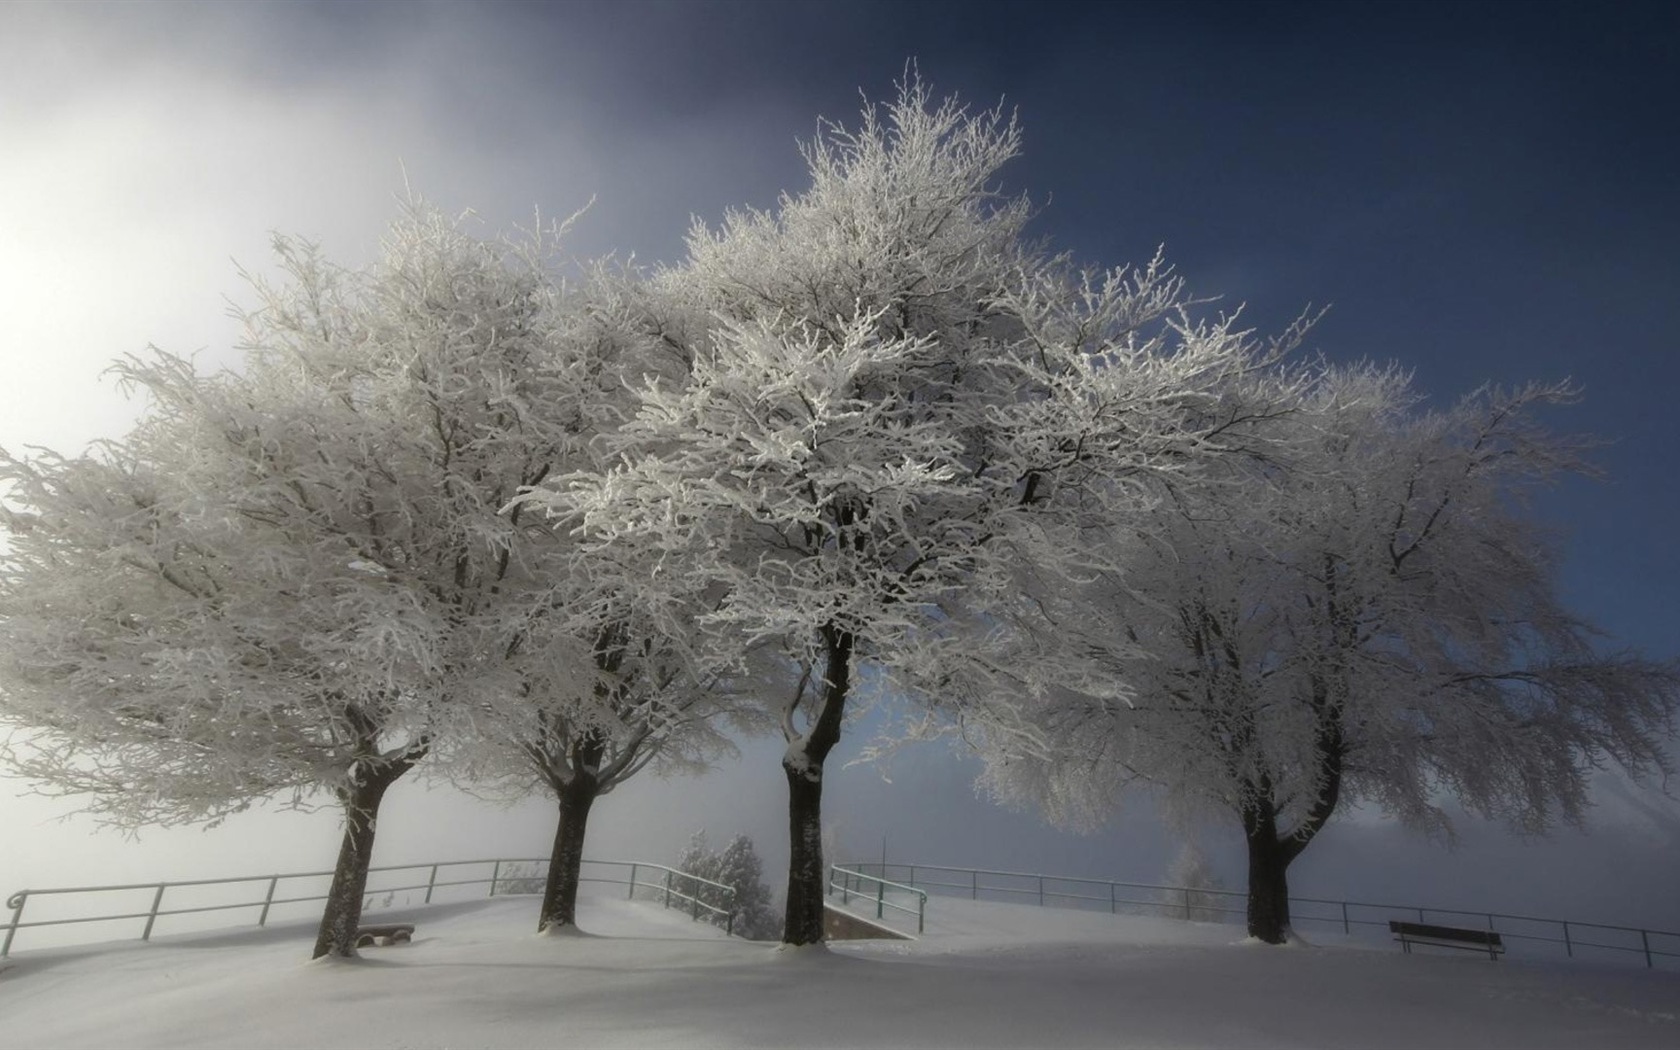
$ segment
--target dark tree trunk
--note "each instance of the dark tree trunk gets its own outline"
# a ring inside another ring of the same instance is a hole
[[[355,942],[373,849],[379,807],[388,788],[428,753],[430,743],[423,739],[384,754],[378,750],[379,724],[355,704],[345,712],[356,730],[357,748],[349,784],[336,791],[345,812],[345,830],[312,957],[356,957]]]
[[[825,869],[822,847],[821,799],[822,789],[822,768],[819,763],[800,770],[784,759],[784,770],[789,784],[790,863],[783,942],[797,946],[822,941],[824,927]]]
[[[1249,935],[1269,944],[1283,944],[1291,937],[1287,874],[1288,867],[1306,848],[1327,823],[1338,804],[1343,767],[1343,750],[1339,715],[1321,716],[1318,745],[1321,783],[1318,796],[1297,828],[1287,834],[1280,834],[1271,778],[1263,773],[1252,787],[1253,800],[1243,808],[1242,819],[1248,854],[1248,888],[1247,921]]]
[[[1281,944],[1287,942],[1290,932],[1287,869],[1292,856],[1276,838],[1275,825],[1270,833],[1247,833],[1248,867],[1247,927],[1249,935],[1269,944]]]
[[[317,958],[327,955],[349,958],[357,955],[355,945],[374,842],[378,810],[385,792],[398,777],[368,773],[361,782],[338,793],[345,812],[345,830],[312,957]]]
[[[1297,826],[1287,834],[1280,834],[1271,777],[1263,771],[1251,788],[1254,800],[1245,806],[1242,816],[1249,861],[1247,919],[1249,935],[1269,944],[1284,944],[1291,936],[1287,869],[1324,827],[1337,808],[1347,752],[1342,716],[1345,679],[1332,668],[1313,673],[1307,699],[1315,716],[1315,751],[1319,778],[1318,793]],[[1353,637],[1354,626],[1343,617],[1338,607],[1335,558],[1325,555],[1328,622],[1339,634],[1332,652],[1351,651],[1357,644]]]
[[[576,904],[587,823],[591,809],[599,793],[599,786],[595,776],[579,773],[559,793],[559,817],[539,915],[539,932],[576,925]]]
[[[827,756],[840,739],[841,718],[848,693],[854,639],[851,633],[829,624],[823,631],[827,656],[819,710],[811,730],[801,740],[792,742],[782,761],[789,786],[790,853],[787,898],[783,944],[804,945],[822,942],[826,875],[822,847],[821,803],[823,768]]]

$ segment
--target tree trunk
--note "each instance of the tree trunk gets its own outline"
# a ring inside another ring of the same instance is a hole
[[[792,740],[782,762],[789,786],[790,853],[787,898],[783,943],[797,946],[822,942],[826,875],[822,847],[821,797],[824,762],[840,738],[843,712],[848,695],[854,635],[831,624],[822,629],[826,652],[826,665],[817,715],[809,732],[802,739]]]
[[[1269,833],[1247,834],[1248,870],[1247,927],[1249,935],[1269,944],[1284,944],[1290,937],[1290,917],[1288,895],[1287,868],[1292,858],[1273,830]]]
[[[1287,869],[1326,825],[1338,803],[1344,767],[1345,750],[1339,706],[1329,703],[1327,688],[1320,678],[1314,681],[1314,705],[1318,712],[1317,747],[1321,780],[1318,796],[1298,826],[1285,836],[1279,833],[1276,804],[1271,779],[1264,771],[1249,788],[1252,801],[1245,804],[1241,812],[1249,860],[1247,918],[1249,935],[1269,944],[1283,944],[1291,937]]]
[[[822,763],[808,760],[802,769],[789,757],[782,762],[789,786],[790,849],[789,876],[783,942],[793,945],[817,943],[823,939],[824,925],[825,869],[822,846],[821,800],[822,788]]]
[[[364,774],[364,780],[338,792],[345,812],[345,830],[312,957],[332,956],[350,958],[357,956],[355,943],[375,837],[378,810],[386,790],[400,776],[400,770],[396,775]]]
[[[579,772],[559,793],[559,817],[539,917],[538,932],[576,925],[576,904],[587,823],[592,806],[599,793],[596,778]]]

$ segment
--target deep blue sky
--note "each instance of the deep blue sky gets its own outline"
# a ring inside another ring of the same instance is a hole
[[[153,342],[213,365],[238,360],[222,297],[246,301],[229,258],[262,272],[270,228],[320,239],[331,256],[353,265],[369,257],[404,179],[448,208],[477,208],[491,228],[596,202],[571,239],[576,252],[675,260],[691,215],[715,222],[729,205],[767,206],[804,179],[796,145],[824,118],[854,121],[862,92],[886,100],[910,58],[938,92],[1019,109],[1027,151],[1004,178],[1043,206],[1035,232],[1093,264],[1143,262],[1160,244],[1197,292],[1242,305],[1262,332],[1279,328],[1309,304],[1332,306],[1309,345],[1335,359],[1399,360],[1441,404],[1483,384],[1576,377],[1587,397],[1554,423],[1604,436],[1607,481],[1567,483],[1537,509],[1567,533],[1564,586],[1582,614],[1655,656],[1678,656],[1675,454],[1678,450],[1680,179],[1680,4],[1304,4],[688,3],[451,4],[0,4],[0,444],[79,448],[91,437],[121,433],[135,412],[98,375],[110,359]],[[1543,869],[1546,884],[1515,903],[1580,915],[1601,888],[1624,921],[1671,901],[1680,819],[1625,804],[1617,836],[1533,848],[1485,831],[1455,857],[1407,843],[1367,819],[1332,828],[1297,867],[1297,890],[1510,905],[1514,873]],[[1144,878],[1160,874],[1164,839],[1134,823],[1096,841],[1059,837],[971,799],[969,766],[919,757],[900,763],[894,787],[862,769],[831,776],[829,815],[849,847],[874,853],[881,833],[922,860],[1043,866]],[[284,835],[257,821],[198,840],[152,836],[163,852],[80,842],[87,824],[50,825],[13,791],[0,793],[1,889],[85,880],[88,864],[139,877],[331,864],[332,816]],[[752,749],[740,768],[682,788],[638,782],[606,804],[637,816],[591,829],[604,852],[673,853],[697,822],[721,836],[747,829],[772,853],[785,827],[774,743]],[[384,861],[484,851],[546,852],[547,804],[505,827],[480,811],[449,821],[411,800],[395,804],[381,839]]]
[[[1312,4],[702,3],[491,6],[436,14],[473,23],[497,43],[498,67],[479,82],[517,91],[514,105],[495,91],[457,98],[459,149],[513,151],[547,107],[607,143],[617,134],[636,141],[623,155],[595,157],[600,203],[581,241],[669,259],[691,213],[714,221],[729,204],[768,205],[802,176],[792,139],[810,135],[818,115],[850,120],[863,92],[883,99],[910,57],[938,90],[1019,109],[1027,154],[1006,172],[1007,183],[1045,205],[1035,231],[1092,263],[1140,261],[1161,244],[1197,291],[1240,305],[1262,330],[1276,329],[1309,304],[1332,306],[1310,346],[1334,358],[1397,359],[1442,403],[1485,383],[1577,378],[1587,399],[1555,422],[1614,442],[1600,457],[1608,482],[1569,485],[1540,509],[1571,532],[1566,584],[1584,612],[1621,639],[1664,655],[1680,653],[1675,627],[1680,564],[1670,540],[1680,507],[1669,460],[1680,447],[1680,423],[1669,409],[1680,367],[1675,291],[1680,285],[1676,128],[1680,128],[1680,8],[1672,4]],[[364,4],[292,19],[296,49],[272,52],[273,77],[315,77],[389,38],[397,11]],[[575,201],[537,198],[554,211]]]

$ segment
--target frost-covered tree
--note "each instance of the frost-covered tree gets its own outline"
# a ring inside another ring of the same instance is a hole
[[[346,810],[346,834],[316,953],[350,954],[379,804],[388,786],[424,756],[441,752],[457,775],[532,781],[553,789],[562,805],[540,925],[572,922],[584,832],[593,798],[651,763],[696,762],[726,744],[711,724],[727,693],[700,687],[687,649],[692,595],[648,581],[649,564],[626,543],[599,557],[511,500],[546,477],[596,469],[595,442],[628,414],[626,384],[676,368],[664,343],[639,337],[636,281],[600,268],[578,289],[559,283],[549,262],[557,229],[513,243],[471,236],[462,222],[416,202],[392,228],[377,262],[357,272],[331,266],[313,246],[279,238],[281,283],[253,282],[259,306],[247,314],[248,353],[240,372],[204,377],[187,362],[161,354],[117,366],[152,402],[135,433],[83,460],[5,458],[16,537],[1,608],[15,680],[4,706],[11,722],[53,730],[32,736],[22,770],[64,790],[95,792],[95,806],[125,821],[212,819],[277,789],[333,791]],[[124,675],[108,673],[120,644]]]
[[[499,479],[487,507],[500,507],[508,561],[519,569],[501,571],[493,600],[464,635],[477,649],[462,666],[477,684],[481,716],[460,766],[462,776],[499,781],[501,790],[526,790],[533,780],[554,794],[560,812],[538,922],[540,931],[574,926],[584,841],[594,800],[650,765],[665,773],[697,767],[732,748],[721,723],[751,726],[755,721],[721,682],[700,675],[691,646],[698,599],[682,575],[657,578],[656,550],[626,541],[605,552],[578,543],[513,497],[513,482],[525,487],[550,475],[599,472],[603,442],[636,407],[627,384],[684,371],[666,343],[647,335],[660,324],[646,285],[637,275],[599,266],[568,295],[550,322],[546,387],[522,401],[520,426],[550,428],[555,437],[540,463],[512,473],[487,464],[473,476]],[[468,376],[435,385],[452,393],[440,400],[482,402],[473,381],[484,373],[468,364]],[[507,424],[493,421],[461,432],[505,433]],[[436,373],[460,366],[439,362]]]
[[[188,363],[161,355],[123,367],[152,396],[152,407],[133,434],[79,459],[4,457],[9,548],[0,585],[0,675],[5,720],[29,731],[15,757],[20,772],[53,790],[91,794],[92,808],[123,825],[218,818],[274,791],[290,789],[295,803],[319,787],[333,793],[345,811],[346,829],[316,951],[351,954],[379,802],[390,785],[428,752],[434,738],[433,690],[440,640],[436,611],[424,598],[391,586],[365,551],[323,520],[368,520],[389,505],[370,433],[348,425],[344,408],[307,368],[272,377],[258,367],[249,378],[198,376]],[[322,520],[285,509],[306,500]]]
[[[753,940],[769,940],[779,935],[780,927],[769,886],[764,882],[762,864],[750,836],[736,835],[722,851],[713,851],[707,842],[705,831],[696,831],[678,858],[676,866],[679,870],[731,887],[735,892],[728,902],[730,913],[727,917],[714,914],[709,917],[715,925],[728,925],[735,934]],[[716,907],[726,907],[721,893],[703,885],[697,891],[703,901]]]
[[[513,243],[471,236],[460,221],[416,204],[394,226],[381,259],[359,279],[353,317],[362,330],[321,341],[311,310],[291,307],[273,334],[294,353],[334,361],[349,379],[358,410],[391,428],[383,447],[409,499],[400,513],[408,534],[364,560],[438,609],[441,646],[434,686],[451,720],[441,739],[460,775],[534,780],[553,792],[559,805],[555,840],[538,918],[540,930],[572,925],[588,818],[595,799],[652,763],[675,769],[728,747],[712,723],[727,694],[700,686],[686,651],[693,596],[647,581],[648,562],[626,543],[603,555],[572,542],[513,497],[549,476],[599,470],[598,439],[615,431],[632,406],[624,384],[677,369],[663,344],[639,338],[646,312],[635,278],[599,266],[577,287],[558,282],[550,259],[560,227]],[[288,303],[312,302],[314,272],[300,272]]]
[[[742,936],[755,940],[769,940],[778,937],[780,932],[780,916],[776,913],[771,889],[764,880],[762,864],[751,839],[744,835],[736,835],[720,855],[718,880],[735,889],[735,908],[734,929]]]
[[[14,535],[4,598],[9,719],[42,728],[23,771],[67,790],[95,790],[97,805],[126,820],[212,817],[275,788],[330,790],[346,811],[345,835],[315,954],[351,955],[380,800],[393,782],[446,739],[456,745],[512,706],[501,654],[512,625],[530,619],[531,596],[552,593],[551,571],[515,547],[521,523],[499,511],[520,486],[536,482],[577,440],[575,422],[557,409],[554,394],[578,383],[555,353],[554,289],[534,260],[464,235],[457,224],[418,204],[394,225],[381,260],[361,272],[336,269],[311,246],[277,238],[284,283],[253,282],[260,305],[246,314],[248,350],[241,372],[202,376],[187,362],[161,354],[117,366],[151,401],[130,437],[82,460],[8,460]]]
[[[1583,467],[1577,447],[1538,428],[1536,409],[1571,397],[1566,385],[1478,392],[1444,412],[1421,412],[1403,374],[1369,367],[1329,371],[1286,422],[1278,454],[1266,460],[1226,460],[1230,473],[1221,483],[1179,487],[1142,532],[1110,534],[1118,574],[1102,573],[1055,610],[1076,648],[1132,690],[1127,702],[1066,692],[1038,712],[1049,748],[1035,757],[1005,742],[993,744],[985,782],[1007,801],[1039,803],[1058,822],[1094,825],[1132,783],[1159,784],[1182,811],[1220,810],[1240,823],[1248,849],[1248,929],[1253,936],[1275,944],[1289,937],[1287,871],[1346,799],[1366,800],[1416,826],[1446,832],[1445,799],[1537,834],[1558,818],[1581,820],[1590,774],[1608,759],[1639,775],[1668,769],[1664,752],[1680,687],[1675,666],[1595,649],[1595,633],[1564,608],[1556,590],[1556,552],[1524,508],[1523,497],[1535,484]]]
[[[639,387],[640,411],[618,434],[619,463],[606,473],[546,482],[530,499],[566,521],[596,550],[658,548],[650,580],[681,576],[715,599],[696,622],[718,673],[740,676],[749,657],[781,669],[785,684],[775,712],[785,738],[791,843],[784,942],[808,944],[822,940],[821,791],[825,766],[860,686],[915,695],[959,715],[982,706],[1002,720],[1062,669],[1054,654],[998,644],[1022,609],[1021,565],[1052,578],[1080,556],[1067,531],[1081,513],[1120,514],[1142,498],[1142,476],[1189,471],[1219,445],[1229,421],[1217,389],[1225,376],[1250,366],[1256,347],[1229,323],[1191,320],[1180,283],[1161,266],[1091,275],[1037,255],[1021,242],[1029,206],[996,192],[997,170],[1018,151],[1018,128],[997,111],[973,115],[954,102],[934,105],[920,83],[908,83],[884,113],[868,108],[856,132],[829,125],[805,150],[812,186],[766,212],[732,212],[718,231],[696,226],[685,263],[658,276],[666,319],[649,334],[689,362],[687,381],[653,380]]]
[[[536,779],[552,792],[560,808],[538,922],[541,932],[575,926],[577,896],[588,820],[596,800],[650,765],[665,773],[702,767],[711,757],[734,749],[719,724],[729,712],[731,697],[694,676],[689,658],[669,642],[667,629],[618,598],[596,594],[602,600],[580,615],[577,605],[557,607],[550,619],[575,623],[559,650],[577,652],[576,665],[555,676],[529,674],[521,680],[518,694],[525,702],[500,715],[478,743],[477,772],[516,782]],[[574,616],[588,615],[594,635],[580,653]],[[516,648],[547,646],[545,624],[514,642]],[[582,606],[579,575],[573,575],[568,595]]]
[[[1219,891],[1224,889],[1222,881],[1195,838],[1186,839],[1166,871],[1165,880],[1170,889],[1163,892],[1163,904],[1169,909],[1168,914],[1177,914],[1186,920],[1202,922],[1218,922],[1223,919],[1226,898]]]
[[[561,686],[536,699],[514,720],[503,721],[492,741],[511,742],[522,755],[526,772],[543,781],[558,801],[559,813],[538,922],[539,931],[575,927],[577,898],[588,818],[597,799],[651,764],[658,763],[667,771],[700,764],[708,755],[727,750],[732,746],[713,724],[715,696],[698,685],[683,681],[687,666],[645,635],[632,636],[637,622],[621,613],[602,628],[583,666],[594,668],[582,688]]]

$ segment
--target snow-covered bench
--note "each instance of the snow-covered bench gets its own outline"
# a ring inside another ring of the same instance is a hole
[[[355,938],[356,947],[361,948],[376,944],[387,945],[410,942],[415,926],[408,924],[389,924],[381,925],[359,926]]]
[[[1401,941],[1405,953],[1410,954],[1412,944],[1421,944],[1486,952],[1493,961],[1505,950],[1499,933],[1489,930],[1461,928],[1397,921],[1391,921],[1389,925],[1397,940]]]

